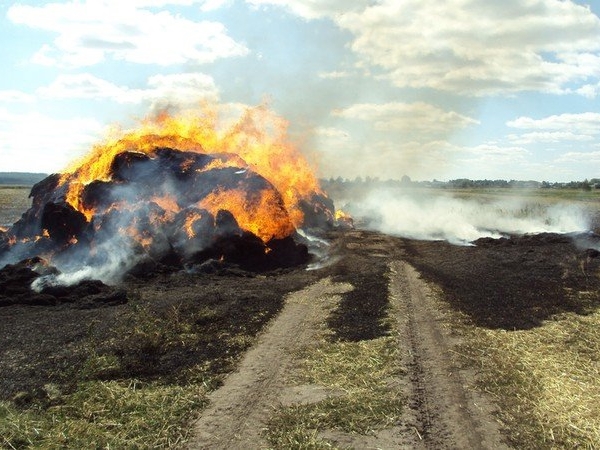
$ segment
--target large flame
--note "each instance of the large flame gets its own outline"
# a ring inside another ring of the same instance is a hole
[[[229,167],[247,167],[270,182],[281,195],[286,213],[281,215],[277,209],[282,207],[266,193],[249,204],[246,193],[233,191],[212,193],[197,206],[216,214],[219,209],[226,209],[234,215],[241,228],[252,232],[265,241],[271,238],[282,238],[291,234],[295,228],[302,225],[304,218],[299,202],[315,194],[322,194],[313,170],[297,149],[287,138],[287,122],[262,106],[247,109],[233,125],[223,126],[215,107],[204,107],[198,112],[173,115],[164,113],[142,120],[138,129],[127,131],[116,131],[103,143],[94,146],[91,152],[67,170],[61,177],[61,184],[68,186],[66,200],[90,220],[96,212],[84,206],[81,195],[86,185],[95,180],[111,181],[111,165],[115,157],[125,151],[141,152],[151,156],[156,149],[163,147],[212,155],[217,157],[202,170]],[[177,213],[179,209],[176,202],[168,198],[156,198],[155,202],[168,212]],[[223,153],[228,156],[219,158]]]

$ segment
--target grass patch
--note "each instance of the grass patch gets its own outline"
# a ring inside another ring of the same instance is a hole
[[[324,342],[306,350],[299,357],[301,370],[293,381],[297,384],[314,384],[331,389],[341,394],[312,404],[296,404],[279,408],[269,422],[266,432],[267,439],[274,448],[315,449],[332,448],[331,444],[320,438],[319,433],[326,430],[335,430],[366,435],[391,426],[396,423],[402,411],[403,401],[400,391],[393,382],[394,378],[402,374],[404,369],[400,365],[399,344],[395,335],[356,342]]]
[[[191,423],[207,403],[206,394],[219,386],[225,373],[233,370],[240,356],[253,342],[257,333],[280,306],[279,296],[272,294],[269,301],[250,295],[242,295],[226,300],[216,296],[203,300],[194,296],[174,302],[146,301],[138,295],[132,295],[132,302],[113,325],[92,321],[85,339],[81,342],[83,357],[81,362],[68,369],[68,375],[56,378],[44,386],[17,394],[12,401],[0,402],[0,449],[102,449],[115,448],[122,449],[182,448],[188,438]]]
[[[0,227],[10,227],[30,206],[31,202],[28,196],[31,189],[30,187],[9,186],[0,186]]]
[[[535,329],[514,331],[498,330],[465,326],[466,340],[461,352],[482,371],[481,386],[495,397],[502,410],[501,418],[506,425],[511,442],[516,448],[561,449],[584,448],[596,448],[600,442],[600,312],[583,315],[570,312],[559,314]],[[597,293],[579,292],[579,296],[587,297]]]
[[[198,386],[194,388],[141,382],[133,381],[96,381],[82,383],[74,393],[64,396],[60,404],[44,408],[33,406],[22,411],[5,402],[0,403],[0,425],[1,447],[11,449],[31,448],[39,449],[88,448],[176,448],[185,441],[188,432],[186,426],[190,419],[188,411],[200,408],[205,401],[203,389]]]
[[[401,416],[405,402],[397,379],[406,373],[401,364],[400,342],[395,319],[397,313],[391,306],[387,295],[369,296],[362,277],[353,283],[356,289],[345,294],[327,321],[328,328],[315,338],[310,346],[299,352],[296,359],[298,366],[289,383],[297,385],[316,385],[336,394],[314,403],[297,403],[289,406],[283,405],[276,410],[268,422],[264,435],[274,449],[331,449],[333,445],[321,436],[324,431],[334,431],[362,435],[373,435],[396,424]],[[358,336],[341,333],[338,321],[354,323],[357,303],[367,303],[377,310],[374,316],[366,318]],[[387,266],[369,268],[381,275],[382,291],[387,292],[388,278],[385,273]]]
[[[399,344],[395,336],[389,336],[377,339],[355,342],[325,342],[307,351],[301,356],[303,368],[302,374],[297,377],[297,381],[301,383],[312,383],[348,391],[359,390],[365,387],[378,387],[382,381],[388,382],[391,377],[401,375],[403,372],[398,363],[400,357]]]
[[[597,202],[600,197],[600,191],[597,190],[585,191],[581,189],[537,189],[515,188],[467,188],[463,189],[455,188],[450,189],[422,189],[421,191],[429,192],[432,195],[452,194],[458,197],[468,198],[495,199],[509,198],[514,199],[520,199],[534,201],[546,201],[550,203],[561,202]]]
[[[267,438],[274,448],[281,449],[289,448],[298,449],[309,449],[332,448],[331,444],[319,437],[319,432],[326,430],[337,430],[345,432],[366,435],[391,426],[397,422],[402,410],[402,397],[397,393],[391,395],[388,389],[373,390],[363,389],[340,397],[330,398],[315,404],[307,405],[295,405],[284,408],[268,423]]]

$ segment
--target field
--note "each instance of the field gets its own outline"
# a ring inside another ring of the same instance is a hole
[[[13,186],[0,186],[0,227],[8,227],[13,224],[30,205],[30,200],[28,197],[31,187]]]
[[[583,250],[572,251],[569,239],[543,235],[536,238],[511,239],[504,242],[482,242],[476,247],[450,247],[446,244],[414,241],[408,243],[410,262],[429,280],[441,289],[442,308],[446,310],[449,325],[461,339],[454,351],[460,362],[478,372],[478,387],[491,396],[500,408],[498,415],[508,433],[508,442],[517,448],[597,448],[600,443],[599,399],[600,395],[599,361],[600,337],[600,319],[599,262]]]
[[[313,270],[296,269],[259,275],[233,270],[210,274],[156,274],[149,278],[130,277],[119,287],[127,292],[127,304],[93,305],[87,301],[41,305],[13,304],[0,307],[0,372],[0,448],[507,448],[571,449],[600,447],[600,258],[589,248],[600,248],[595,235],[568,236],[549,233],[504,239],[480,239],[475,246],[455,246],[446,242],[400,238],[374,231],[355,230],[329,233],[329,258]],[[597,230],[598,193],[528,191],[529,204],[566,203],[586,206],[592,229]],[[496,200],[505,193],[464,191],[452,194],[483,203]],[[4,198],[25,200],[27,190],[0,190]],[[540,209],[529,207],[522,212],[529,216]]]

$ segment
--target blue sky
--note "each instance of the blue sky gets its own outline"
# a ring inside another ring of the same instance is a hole
[[[318,165],[320,176],[399,178],[405,174],[414,179],[492,178],[561,181],[600,177],[600,0],[576,1],[542,0],[444,0],[197,0],[93,0],[0,2],[0,171],[59,171],[101,138],[110,124],[133,125],[134,119],[168,106],[173,110],[193,107],[205,100],[234,108],[268,102],[272,110],[290,121],[290,135],[306,155]]]

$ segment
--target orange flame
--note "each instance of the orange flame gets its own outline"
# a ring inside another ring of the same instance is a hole
[[[288,236],[294,231],[294,227],[277,199],[273,197],[273,191],[262,191],[256,195],[250,195],[257,198],[249,198],[249,193],[242,190],[231,190],[226,192],[217,191],[211,193],[201,201],[201,206],[216,216],[219,210],[228,210],[233,214],[241,228],[251,232],[266,242],[273,238],[282,238]],[[268,216],[264,215],[265,209],[271,212]],[[273,216],[278,219],[273,221]]]
[[[156,203],[159,206],[166,211],[170,213],[175,213],[180,209],[175,198],[164,196],[158,197],[154,196],[156,197],[152,197],[152,201]]]
[[[337,221],[344,220],[348,220],[352,219],[351,216],[342,210],[339,209],[335,211],[335,220]]]
[[[184,224],[184,228],[188,237],[188,238],[192,239],[196,236],[196,232],[194,230],[193,226],[196,221],[201,219],[202,217],[200,213],[194,212],[186,217],[185,220]]]
[[[323,194],[312,169],[297,149],[286,138],[287,122],[271,113],[264,105],[254,108],[248,108],[237,122],[221,131],[221,123],[215,108],[204,107],[202,111],[186,115],[172,116],[165,112],[155,117],[143,119],[138,130],[121,132],[94,147],[90,153],[67,170],[61,177],[61,184],[69,183],[65,200],[85,215],[89,222],[95,213],[94,209],[86,209],[81,200],[81,195],[86,185],[95,180],[110,181],[110,167],[115,156],[125,151],[138,151],[152,156],[156,148],[165,147],[181,150],[209,154],[216,158],[202,170],[230,167],[249,168],[269,181],[281,195],[286,214],[277,211],[278,202],[266,195],[251,205],[243,192],[214,192],[202,201],[202,206],[215,214],[220,209],[226,209],[233,213],[241,227],[256,234],[264,240],[273,237],[282,237],[290,235],[294,228],[302,225],[304,217],[298,203],[314,194]],[[176,202],[162,198],[155,201],[165,210],[176,213],[179,209]],[[265,223],[265,218],[282,218],[272,223]],[[269,214],[261,214],[263,208],[269,208]],[[218,157],[226,153],[228,158]]]
[[[339,209],[335,211],[335,222],[337,226],[339,226],[347,228],[354,228],[354,221],[352,217],[352,216],[340,209]]]

